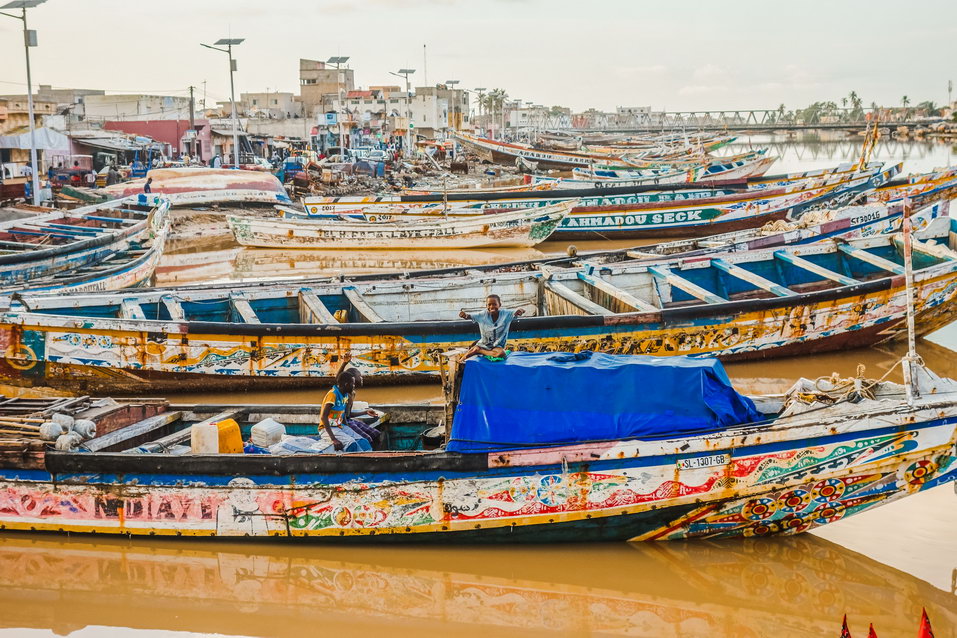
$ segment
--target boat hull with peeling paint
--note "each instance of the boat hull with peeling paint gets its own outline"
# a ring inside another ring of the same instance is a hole
[[[780,398],[754,398],[767,420],[679,438],[610,440],[475,453],[415,450],[338,454],[174,454],[144,451],[143,436],[153,431],[157,449],[174,440],[188,440],[190,424],[232,418],[245,430],[260,419],[274,417],[291,428],[315,428],[317,406],[224,406],[177,406],[123,429],[113,430],[87,443],[87,452],[41,450],[29,456],[29,466],[13,456],[0,457],[0,530],[155,536],[366,542],[562,542],[705,539],[786,535],[801,533],[957,479],[957,383],[921,372],[919,397],[909,406],[901,386],[880,383],[873,399],[789,413]],[[394,406],[396,420],[415,406]]]
[[[20,295],[20,307],[0,313],[0,380],[14,385],[59,387],[81,392],[140,393],[163,391],[306,387],[327,384],[348,352],[371,384],[435,379],[442,352],[470,345],[478,337],[475,325],[456,318],[460,309],[477,310],[487,294],[499,294],[506,308],[524,307],[526,315],[512,324],[509,347],[531,351],[588,350],[627,354],[718,356],[727,360],[760,359],[867,346],[897,338],[906,327],[902,248],[895,234],[865,238],[702,255],[659,261],[628,260],[605,264],[518,265],[494,271],[359,280],[245,284],[215,288],[157,289],[118,295]],[[957,315],[957,234],[945,216],[918,233],[915,286],[917,330],[922,335],[950,323]]]

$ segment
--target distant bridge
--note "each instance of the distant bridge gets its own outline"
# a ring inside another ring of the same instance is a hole
[[[669,131],[686,129],[702,131],[763,131],[786,130],[816,130],[827,129],[852,131],[865,129],[874,118],[874,110],[839,108],[835,109],[800,110],[796,112],[777,110],[725,110],[662,112],[596,115],[605,121],[581,122],[582,126],[573,126],[568,130],[578,132],[608,132],[639,133]],[[924,126],[943,120],[939,118],[917,120],[914,114],[898,121],[889,119],[886,110],[881,111],[881,127]]]

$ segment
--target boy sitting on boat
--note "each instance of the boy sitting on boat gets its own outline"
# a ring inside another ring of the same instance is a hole
[[[505,349],[510,325],[514,318],[524,315],[524,309],[510,310],[501,308],[501,298],[496,294],[490,294],[486,299],[486,310],[473,314],[466,313],[464,309],[460,311],[459,317],[463,319],[470,319],[479,325],[480,339],[467,351],[462,356],[462,360],[466,359],[477,354],[496,359],[503,359],[508,355]]]
[[[342,422],[371,443],[373,448],[380,435],[379,430],[364,423],[354,417],[365,415],[375,417],[379,416],[375,410],[369,409],[356,412],[352,410],[356,395],[357,389],[363,385],[362,374],[356,367],[348,367],[353,358],[352,352],[347,352],[343,357],[336,375],[337,380],[339,375],[344,373],[352,375],[354,383],[354,390],[349,394]]]
[[[357,451],[371,451],[370,440],[352,428],[344,418],[347,409],[351,404],[350,398],[355,388],[355,377],[349,371],[339,373],[336,383],[325,395],[320,415],[320,421],[336,452],[348,448],[357,448]],[[352,443],[358,444],[353,447]]]

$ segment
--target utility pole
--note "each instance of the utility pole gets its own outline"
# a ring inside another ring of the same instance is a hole
[[[22,16],[5,13],[1,14],[23,21],[23,34],[25,53],[27,81],[27,91],[29,126],[31,144],[30,153],[31,165],[32,199],[35,206],[39,205],[39,181],[36,143],[35,134],[35,119],[29,50],[31,46],[37,46],[36,32],[28,29],[27,22],[27,9],[36,7],[47,0],[15,0],[4,5],[1,9],[22,9]]]
[[[397,72],[388,72],[392,75],[399,77],[404,77],[406,85],[407,127],[406,132],[406,147],[404,150],[404,156],[406,153],[408,157],[412,157],[413,153],[411,132],[414,125],[412,118],[411,101],[411,92],[409,76],[415,72],[415,69],[401,69]]]
[[[194,115],[195,113],[194,86],[189,86],[189,121],[191,133],[189,148],[189,154],[191,158],[195,156],[195,144],[196,140],[195,119]]]

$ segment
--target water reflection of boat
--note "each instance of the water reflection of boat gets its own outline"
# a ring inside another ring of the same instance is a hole
[[[207,251],[164,253],[155,272],[156,282],[159,286],[205,282],[224,281],[232,279],[235,267],[234,262],[241,249],[235,248],[227,248]]]
[[[543,258],[544,254],[534,249],[431,251],[425,252],[402,250],[344,251],[259,249],[242,249],[234,259],[236,277],[251,278],[337,275],[345,270],[353,274],[373,273],[486,265],[509,261],[531,260]]]
[[[460,548],[452,552],[422,547],[395,552],[386,548],[256,547],[235,544],[191,545],[188,550],[175,543],[68,540],[50,540],[20,535],[0,538],[0,627],[50,629],[62,634],[92,625],[257,636],[300,636],[304,626],[322,627],[324,632],[389,630],[390,635],[421,635],[422,631],[455,631],[457,635],[483,635],[490,630],[526,635],[533,632],[669,637],[682,636],[753,638],[776,635],[836,636],[842,614],[875,623],[882,635],[911,635],[924,605],[939,631],[957,624],[957,598],[922,580],[814,536],[784,538],[773,542],[614,545],[570,550],[560,547],[509,549]]]

